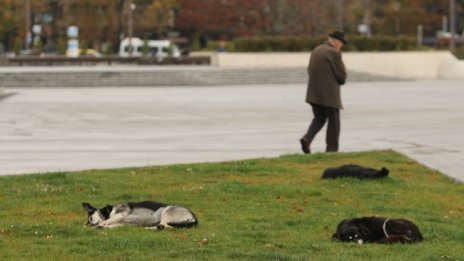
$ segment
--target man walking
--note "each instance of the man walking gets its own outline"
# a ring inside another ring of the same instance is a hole
[[[342,107],[340,92],[340,85],[344,84],[347,76],[344,64],[341,55],[341,48],[346,42],[344,38],[344,33],[339,31],[333,31],[329,36],[327,42],[318,46],[312,51],[308,69],[309,80],[307,90],[306,101],[311,105],[314,116],[306,134],[299,140],[304,153],[310,153],[310,145],[316,135],[324,125],[328,120],[326,139],[326,152],[334,152],[338,151],[339,144],[340,124],[340,115],[339,111]]]

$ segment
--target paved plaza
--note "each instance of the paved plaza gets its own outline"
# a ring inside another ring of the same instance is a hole
[[[306,130],[312,115],[309,106],[304,101],[306,89],[305,84],[271,85],[160,87],[142,88],[138,87],[66,88],[6,88],[3,92],[11,95],[0,100],[0,174],[5,175],[122,167],[143,166],[179,163],[220,161],[264,157],[271,157],[292,153],[301,153],[298,140]],[[391,82],[351,82],[343,87],[342,94],[345,108],[342,113],[341,151],[355,151],[392,149],[405,154],[460,181],[464,181],[464,140],[461,136],[464,129],[464,81],[395,81]],[[312,147],[312,152],[322,152],[325,147],[325,132],[320,132]]]

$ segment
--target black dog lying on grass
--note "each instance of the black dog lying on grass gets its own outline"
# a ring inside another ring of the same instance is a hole
[[[414,223],[405,219],[391,219],[383,217],[364,217],[362,218],[356,218],[349,220],[344,220],[339,223],[337,228],[337,232],[333,234],[332,238],[347,242],[354,242],[360,244],[368,242],[371,243],[415,243],[423,240],[422,234]]]
[[[353,177],[361,179],[377,179],[387,177],[389,173],[388,169],[384,167],[380,170],[378,170],[362,166],[349,164],[350,165],[345,165],[335,168],[328,168],[323,172],[322,179],[331,179],[347,177]]]

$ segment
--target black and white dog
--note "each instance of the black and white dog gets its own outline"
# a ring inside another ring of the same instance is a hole
[[[328,168],[323,172],[322,179],[331,179],[347,177],[352,177],[362,179],[376,179],[383,178],[387,177],[389,173],[388,169],[384,167],[380,170],[378,170],[362,166],[350,164],[348,165],[343,165],[339,167],[335,168]]]
[[[423,240],[422,234],[414,223],[406,219],[391,219],[383,217],[365,217],[361,218],[356,218],[348,220],[348,219],[341,221],[338,225],[336,233],[333,234],[332,238],[347,242],[354,242],[360,244],[368,242],[371,243],[395,243],[399,242],[404,243],[415,243]]]
[[[159,229],[175,227],[191,227],[198,224],[198,220],[191,210],[185,207],[176,205],[169,205],[157,202],[149,201],[142,201],[144,202],[129,203],[112,206],[111,205],[98,209],[88,203],[82,203],[88,214],[88,225],[97,228],[112,228],[127,225],[145,226],[148,229]]]

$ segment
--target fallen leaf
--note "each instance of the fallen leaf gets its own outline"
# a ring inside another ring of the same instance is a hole
[[[199,245],[202,247],[207,245],[208,240],[207,239],[203,239],[199,241]]]

